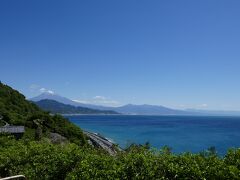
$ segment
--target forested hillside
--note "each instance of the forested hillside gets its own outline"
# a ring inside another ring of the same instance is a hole
[[[26,100],[24,96],[17,91],[6,85],[0,82],[0,115],[2,116],[2,120],[12,125],[22,125],[26,127],[26,134],[30,137],[34,137],[36,132],[37,127],[42,129],[43,136],[47,136],[49,132],[58,133],[65,137],[72,142],[79,144],[85,144],[85,138],[80,128],[76,126],[61,116],[57,115],[53,116],[37,107],[36,105]]]

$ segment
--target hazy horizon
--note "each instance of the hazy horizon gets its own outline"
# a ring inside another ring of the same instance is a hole
[[[28,98],[26,99],[30,100],[34,99],[46,94],[47,95],[59,96],[59,97],[63,98],[67,98],[67,99],[80,104],[78,105],[81,106],[81,104],[89,105],[93,105],[107,107],[121,107],[129,105],[145,106],[143,105],[152,106],[156,106],[160,107],[169,108],[175,110],[182,110],[192,112],[190,111],[195,112],[193,111],[199,112],[203,111],[203,112],[207,113],[208,111],[214,113],[214,112],[218,113],[222,112],[227,112],[231,113],[232,112],[240,113],[240,111],[238,110],[225,110],[213,109],[195,108],[179,108],[169,107],[162,104],[145,104],[147,103],[133,104],[132,103],[113,105],[109,104],[107,105],[101,102],[103,101],[102,97],[98,99],[99,98],[94,98],[94,101],[85,101],[70,99],[68,97],[62,96],[51,91],[50,92],[46,91],[47,92],[43,92],[36,96]],[[45,98],[40,100],[53,100],[64,104],[68,104],[69,103],[64,103],[60,101],[52,99],[53,98]],[[231,115],[235,115],[237,114],[233,114]],[[220,113],[219,115],[221,115]],[[229,115],[231,114],[227,114]],[[237,115],[239,115],[238,113]]]
[[[159,105],[177,109],[194,109],[240,111],[240,85],[239,81],[240,53],[239,49],[240,33],[240,1],[235,0],[231,1],[215,0],[191,1],[187,0],[179,1],[112,1],[108,0],[100,1],[32,1],[28,0],[24,1],[0,1],[0,20],[1,24],[0,33],[0,80],[23,93],[28,99],[44,92],[55,93],[73,100],[88,103],[109,106],[120,106],[126,104],[144,104]]]

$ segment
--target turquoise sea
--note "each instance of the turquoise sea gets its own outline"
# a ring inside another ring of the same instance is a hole
[[[68,119],[85,130],[98,133],[110,139],[124,148],[125,147],[132,143],[142,144],[146,142],[150,142],[151,146],[155,148],[160,148],[166,145],[171,147],[173,152],[178,153],[186,152],[187,151],[196,153],[207,149],[213,145],[216,149],[220,156],[221,155],[225,154],[227,149],[233,147],[240,147],[240,117],[233,117],[191,116],[148,116],[114,115],[82,115],[78,116],[67,116]]]

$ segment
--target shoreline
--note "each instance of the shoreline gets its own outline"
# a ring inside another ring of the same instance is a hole
[[[88,132],[90,131],[83,130],[83,132],[89,139],[89,144],[95,146],[99,147],[105,150],[111,155],[113,156],[117,154],[119,150],[120,151],[125,151],[122,148],[117,146],[117,144],[111,141],[107,138],[98,133]]]

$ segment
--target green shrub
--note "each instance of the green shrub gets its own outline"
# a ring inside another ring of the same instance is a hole
[[[150,179],[224,179],[240,179],[240,171],[239,167],[240,157],[240,149],[232,149],[227,153],[225,157],[219,157],[214,154],[198,154],[186,153],[177,155],[171,153],[165,149],[158,151],[150,150],[143,146],[135,147],[130,148],[128,152],[122,152],[115,156],[111,156],[104,152],[103,151],[83,146],[82,147],[71,143],[63,145],[53,145],[46,139],[37,142],[33,141],[22,140],[18,141],[10,136],[2,136],[0,138],[0,177],[4,177],[19,174],[23,174],[29,179]]]

